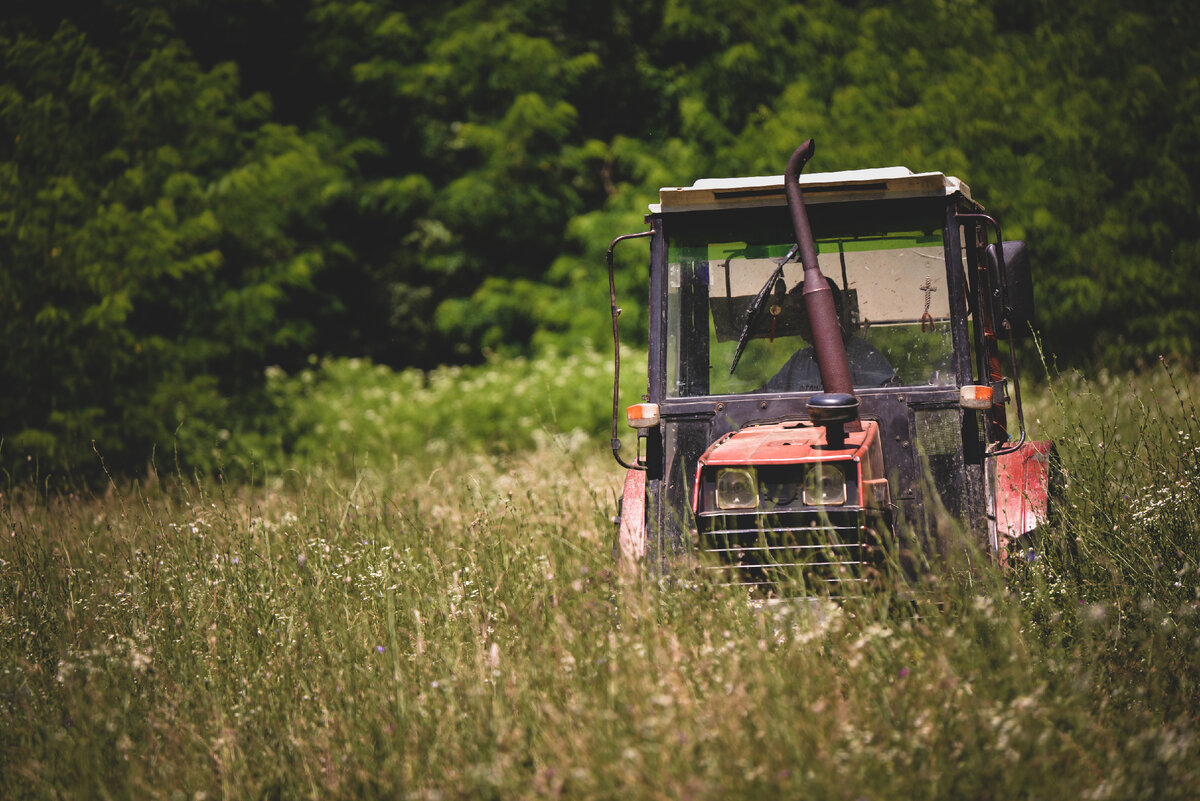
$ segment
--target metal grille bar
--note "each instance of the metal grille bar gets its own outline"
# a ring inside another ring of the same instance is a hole
[[[861,543],[827,543],[825,544],[798,544],[755,546],[738,546],[719,548],[712,547],[702,549],[706,552],[713,553],[740,553],[750,551],[761,551],[808,550],[846,549],[861,548]]]
[[[844,516],[836,522],[823,515],[817,518],[807,515],[752,515],[703,518],[697,522],[721,527],[700,531],[699,550],[712,561],[701,568],[731,584],[760,587],[778,586],[798,581],[801,586],[829,586],[867,583],[871,569],[880,564],[880,538],[877,530],[862,516],[854,515],[851,522]]]
[[[707,530],[706,534],[711,537],[722,535],[751,535],[768,534],[776,536],[783,533],[792,533],[801,532],[826,535],[843,533],[850,535],[856,535],[864,528],[858,525],[850,526],[832,526],[811,525],[807,526],[768,526],[741,528],[728,528]]]
[[[863,561],[849,561],[847,562],[771,562],[764,565],[773,568],[802,567],[808,568],[821,567],[838,567],[870,564]],[[706,565],[701,568],[710,571],[726,571],[739,569],[744,564],[730,564],[728,565]],[[839,581],[843,579],[828,579],[832,581]]]

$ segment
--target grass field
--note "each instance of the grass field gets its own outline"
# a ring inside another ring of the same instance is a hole
[[[6,487],[0,502],[0,798],[764,798],[1195,798],[1200,787],[1200,495],[1196,483],[1200,429],[1190,397],[1200,383],[1155,370],[1137,378],[1104,376],[1090,384],[1064,377],[1028,397],[1029,424],[1057,440],[1070,476],[1065,503],[1040,559],[1019,571],[946,569],[913,603],[898,604],[886,593],[834,604],[758,608],[733,590],[705,585],[685,570],[668,580],[620,574],[611,557],[611,516],[620,476],[600,440],[542,429],[519,447],[444,446],[436,463],[426,453],[306,460],[243,485],[159,474],[136,484],[115,481],[102,493],[47,494],[32,486]]]

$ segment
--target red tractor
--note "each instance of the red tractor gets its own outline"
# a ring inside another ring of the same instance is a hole
[[[646,218],[650,230],[616,238],[608,251],[614,339],[618,341],[612,253],[618,241],[649,236],[649,382],[643,402],[627,407],[627,420],[637,433],[636,456],[626,462],[617,433],[619,403],[614,382],[613,455],[627,470],[619,518],[618,549],[623,560],[660,569],[677,557],[691,556],[721,579],[775,594],[785,580],[812,590],[869,580],[893,554],[934,553],[952,530],[977,532],[982,544],[1001,561],[1045,518],[1050,445],[1026,441],[1013,341],[1029,332],[1033,304],[1029,262],[1024,242],[1003,242],[999,225],[971,196],[968,185],[950,176],[892,168],[800,175],[815,148],[811,139],[795,151],[783,176],[699,180],[689,187],[664,188]]]

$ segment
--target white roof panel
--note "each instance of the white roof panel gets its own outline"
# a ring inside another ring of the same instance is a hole
[[[915,173],[904,167],[881,168],[821,173],[801,174],[800,181],[806,204],[901,198],[945,196],[958,193],[970,199],[970,188],[957,178],[938,172]],[[699,179],[691,187],[665,187],[660,190],[660,203],[649,206],[652,213],[786,205],[782,175],[733,178]]]

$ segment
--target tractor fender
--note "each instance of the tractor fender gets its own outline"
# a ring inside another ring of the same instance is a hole
[[[623,567],[636,568],[646,556],[646,471],[632,469],[627,471],[621,500],[618,536],[618,557]]]
[[[1045,524],[1048,516],[1051,478],[1055,460],[1053,443],[1049,441],[1028,441],[1015,450],[996,457],[994,493],[996,536],[1000,562],[1005,564],[1010,551],[1015,549],[1014,541]]]

